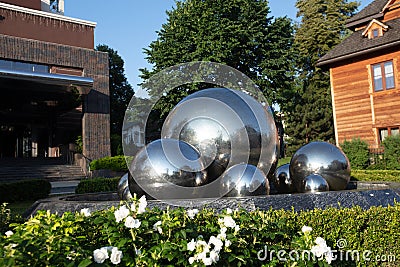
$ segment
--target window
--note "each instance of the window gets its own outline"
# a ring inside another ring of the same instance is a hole
[[[372,37],[374,38],[379,37],[379,29],[373,29],[372,32]]]
[[[386,137],[390,136],[399,135],[400,131],[399,132],[399,127],[386,127],[388,128],[383,128],[379,129],[379,136],[380,142],[384,141],[386,138]]]
[[[382,91],[388,89],[392,89],[395,87],[394,74],[393,62],[392,61],[388,61],[386,62],[381,63],[373,65],[372,64],[372,68],[374,83],[373,82],[374,90],[376,92]]]
[[[3,69],[20,71],[29,72],[49,73],[49,68],[47,65],[30,63],[14,61],[8,60],[0,59],[0,69],[3,68]]]

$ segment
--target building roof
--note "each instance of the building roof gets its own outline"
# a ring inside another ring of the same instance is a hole
[[[383,8],[385,7],[388,2],[388,0],[374,0],[374,1],[364,8],[359,12],[347,20],[346,25],[349,28],[354,27],[365,22],[365,21],[369,21],[374,18],[379,18],[383,16],[384,15],[382,12]]]
[[[325,55],[319,59],[317,65],[320,66],[326,65],[342,60],[356,56],[383,49],[391,47],[396,45],[400,45],[400,18],[385,22],[388,27],[388,29],[383,36],[371,39],[367,38],[362,35],[361,31],[354,32],[347,38],[331,50]]]

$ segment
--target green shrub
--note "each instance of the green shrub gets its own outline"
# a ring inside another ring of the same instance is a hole
[[[122,251],[121,266],[190,266],[189,260],[202,250],[202,246],[191,250],[190,245],[201,239],[207,242],[213,238],[221,240],[214,266],[328,266],[325,258],[306,262],[290,260],[288,253],[294,250],[300,253],[304,250],[310,250],[315,243],[317,237],[323,238],[332,250],[337,250],[332,266],[381,266],[383,262],[375,261],[378,256],[394,256],[397,261],[387,262],[388,266],[399,266],[400,262],[400,219],[400,204],[387,207],[374,207],[364,211],[360,207],[304,211],[300,212],[277,210],[258,211],[248,212],[244,210],[216,212],[210,209],[194,210],[186,210],[182,208],[161,210],[156,208],[143,210],[145,202],[137,201],[124,206],[126,213],[122,214],[122,207],[88,213],[66,213],[60,217],[49,212],[40,212],[24,224],[17,224],[12,227],[13,234],[8,237],[0,235],[0,266],[98,266],[94,261],[94,250],[107,247],[116,247],[118,251]],[[287,262],[280,260],[276,253],[281,250],[287,253],[281,255]],[[269,257],[265,260],[259,259],[259,251],[263,257],[265,249]],[[356,254],[346,256],[348,251],[359,251],[359,260]],[[105,266],[111,266],[112,256],[104,261]],[[204,266],[203,262],[194,260],[194,266]],[[312,227],[304,232],[302,226]],[[209,249],[217,249],[215,243]]]
[[[9,202],[7,203],[18,201],[33,200],[37,200],[42,198],[46,198],[50,193],[51,189],[51,185],[49,181],[45,180],[41,180],[30,180],[20,181],[8,183],[0,183],[0,203],[5,202]]]
[[[80,135],[76,138],[75,142],[76,148],[76,152],[78,153],[82,153],[83,151],[83,140],[81,135]]]
[[[91,170],[110,169],[108,170],[119,171],[123,171],[127,173],[128,169],[126,161],[125,156],[115,156],[113,157],[106,157],[94,160],[90,163],[90,166]]]
[[[75,193],[80,194],[88,193],[117,191],[118,183],[120,179],[120,177],[117,177],[113,178],[97,178],[81,180],[76,189],[75,188]]]
[[[400,170],[352,170],[351,172],[351,176],[352,180],[363,181],[377,181],[396,182],[400,182]]]
[[[363,140],[359,138],[355,138],[350,141],[344,141],[340,146],[341,148],[348,158],[353,169],[364,169],[368,166],[369,160],[369,150],[368,143]]]
[[[393,135],[395,136],[390,136],[386,138],[383,142],[383,145],[385,149],[384,152],[384,156],[386,167],[386,169],[393,169],[400,170],[400,135]]]

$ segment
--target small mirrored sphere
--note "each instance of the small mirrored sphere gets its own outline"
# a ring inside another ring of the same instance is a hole
[[[117,190],[118,195],[121,200],[125,199],[123,197],[123,196],[125,188],[128,188],[128,173],[125,173],[120,179],[118,183]]]
[[[296,151],[291,160],[290,165],[290,175],[297,191],[301,192],[305,177],[311,174],[319,174],[327,181],[330,190],[345,190],[350,179],[350,164],[348,159],[341,149],[332,144],[325,142],[312,142],[305,145]]]
[[[171,139],[160,139],[150,143],[138,152],[131,164],[130,169],[132,176],[129,180],[129,187],[132,194],[136,193],[139,196],[144,194],[157,199],[168,199],[181,197],[175,189],[185,187],[194,187],[202,185],[207,182],[207,178],[206,173],[198,151],[192,146],[182,141]],[[186,198],[189,196],[181,196]]]
[[[248,164],[239,164],[234,166],[233,166],[226,170],[221,177],[222,189],[220,189],[224,192],[229,192],[224,196],[231,197],[259,196],[269,195],[269,183],[267,178],[265,174],[259,169],[256,166]]]
[[[294,185],[290,176],[290,172],[289,170],[290,164],[288,163],[283,165],[282,165],[275,170],[272,180],[272,182],[276,189],[279,193],[292,193],[296,192]]]
[[[304,187],[302,191],[300,192],[305,193],[312,193],[329,191],[329,186],[327,182],[321,175],[315,174],[311,174],[307,176],[306,176],[304,180]]]
[[[277,161],[275,149],[279,151],[277,131],[273,117],[264,106],[251,96],[241,91],[224,88],[209,88],[191,94],[178,103],[165,120],[162,130],[162,137],[182,140],[194,146],[200,153],[208,174],[209,182],[214,181],[229,167],[242,163],[247,163],[257,166],[267,175],[271,169],[272,165]]]

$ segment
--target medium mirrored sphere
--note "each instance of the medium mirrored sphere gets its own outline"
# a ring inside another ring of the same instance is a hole
[[[290,163],[290,175],[297,191],[301,192],[305,177],[311,174],[319,174],[327,181],[330,190],[345,190],[350,179],[350,164],[348,159],[341,149],[332,144],[325,142],[311,142],[297,150],[293,156]]]
[[[290,164],[288,163],[283,165],[282,165],[276,169],[272,178],[272,182],[276,189],[279,193],[292,193],[296,192],[294,185],[290,176],[290,172],[289,170]]]
[[[122,197],[121,201],[122,200],[129,200],[133,198],[129,188],[130,187],[126,187],[123,192]]]
[[[121,200],[127,200],[124,197],[124,192],[127,187],[128,189],[128,173],[125,173],[120,179],[118,183],[117,190],[118,195]]]
[[[304,186],[302,191],[300,192],[305,193],[312,193],[329,191],[329,186],[327,182],[321,175],[315,174],[311,174],[307,176],[306,176],[304,180]]]
[[[277,160],[275,150],[279,149],[277,130],[273,117],[264,106],[251,96],[241,91],[224,88],[209,88],[191,94],[178,103],[165,120],[162,130],[162,137],[182,140],[194,146],[200,153],[208,174],[210,183],[218,178],[229,167],[242,163],[247,163],[257,166],[267,175],[271,167]]]
[[[131,194],[135,193],[139,196],[145,194],[155,199],[187,198],[191,196],[179,194],[179,189],[187,187],[194,187],[202,185],[207,182],[207,178],[206,173],[198,151],[192,146],[182,141],[171,139],[160,139],[150,143],[138,152],[131,164],[130,169],[132,176],[129,180],[129,186]]]
[[[221,177],[222,188],[222,192],[229,192],[224,196],[231,197],[259,196],[265,195],[269,195],[269,183],[267,178],[265,174],[259,169],[256,166],[248,164],[240,164],[233,166],[226,170]]]

